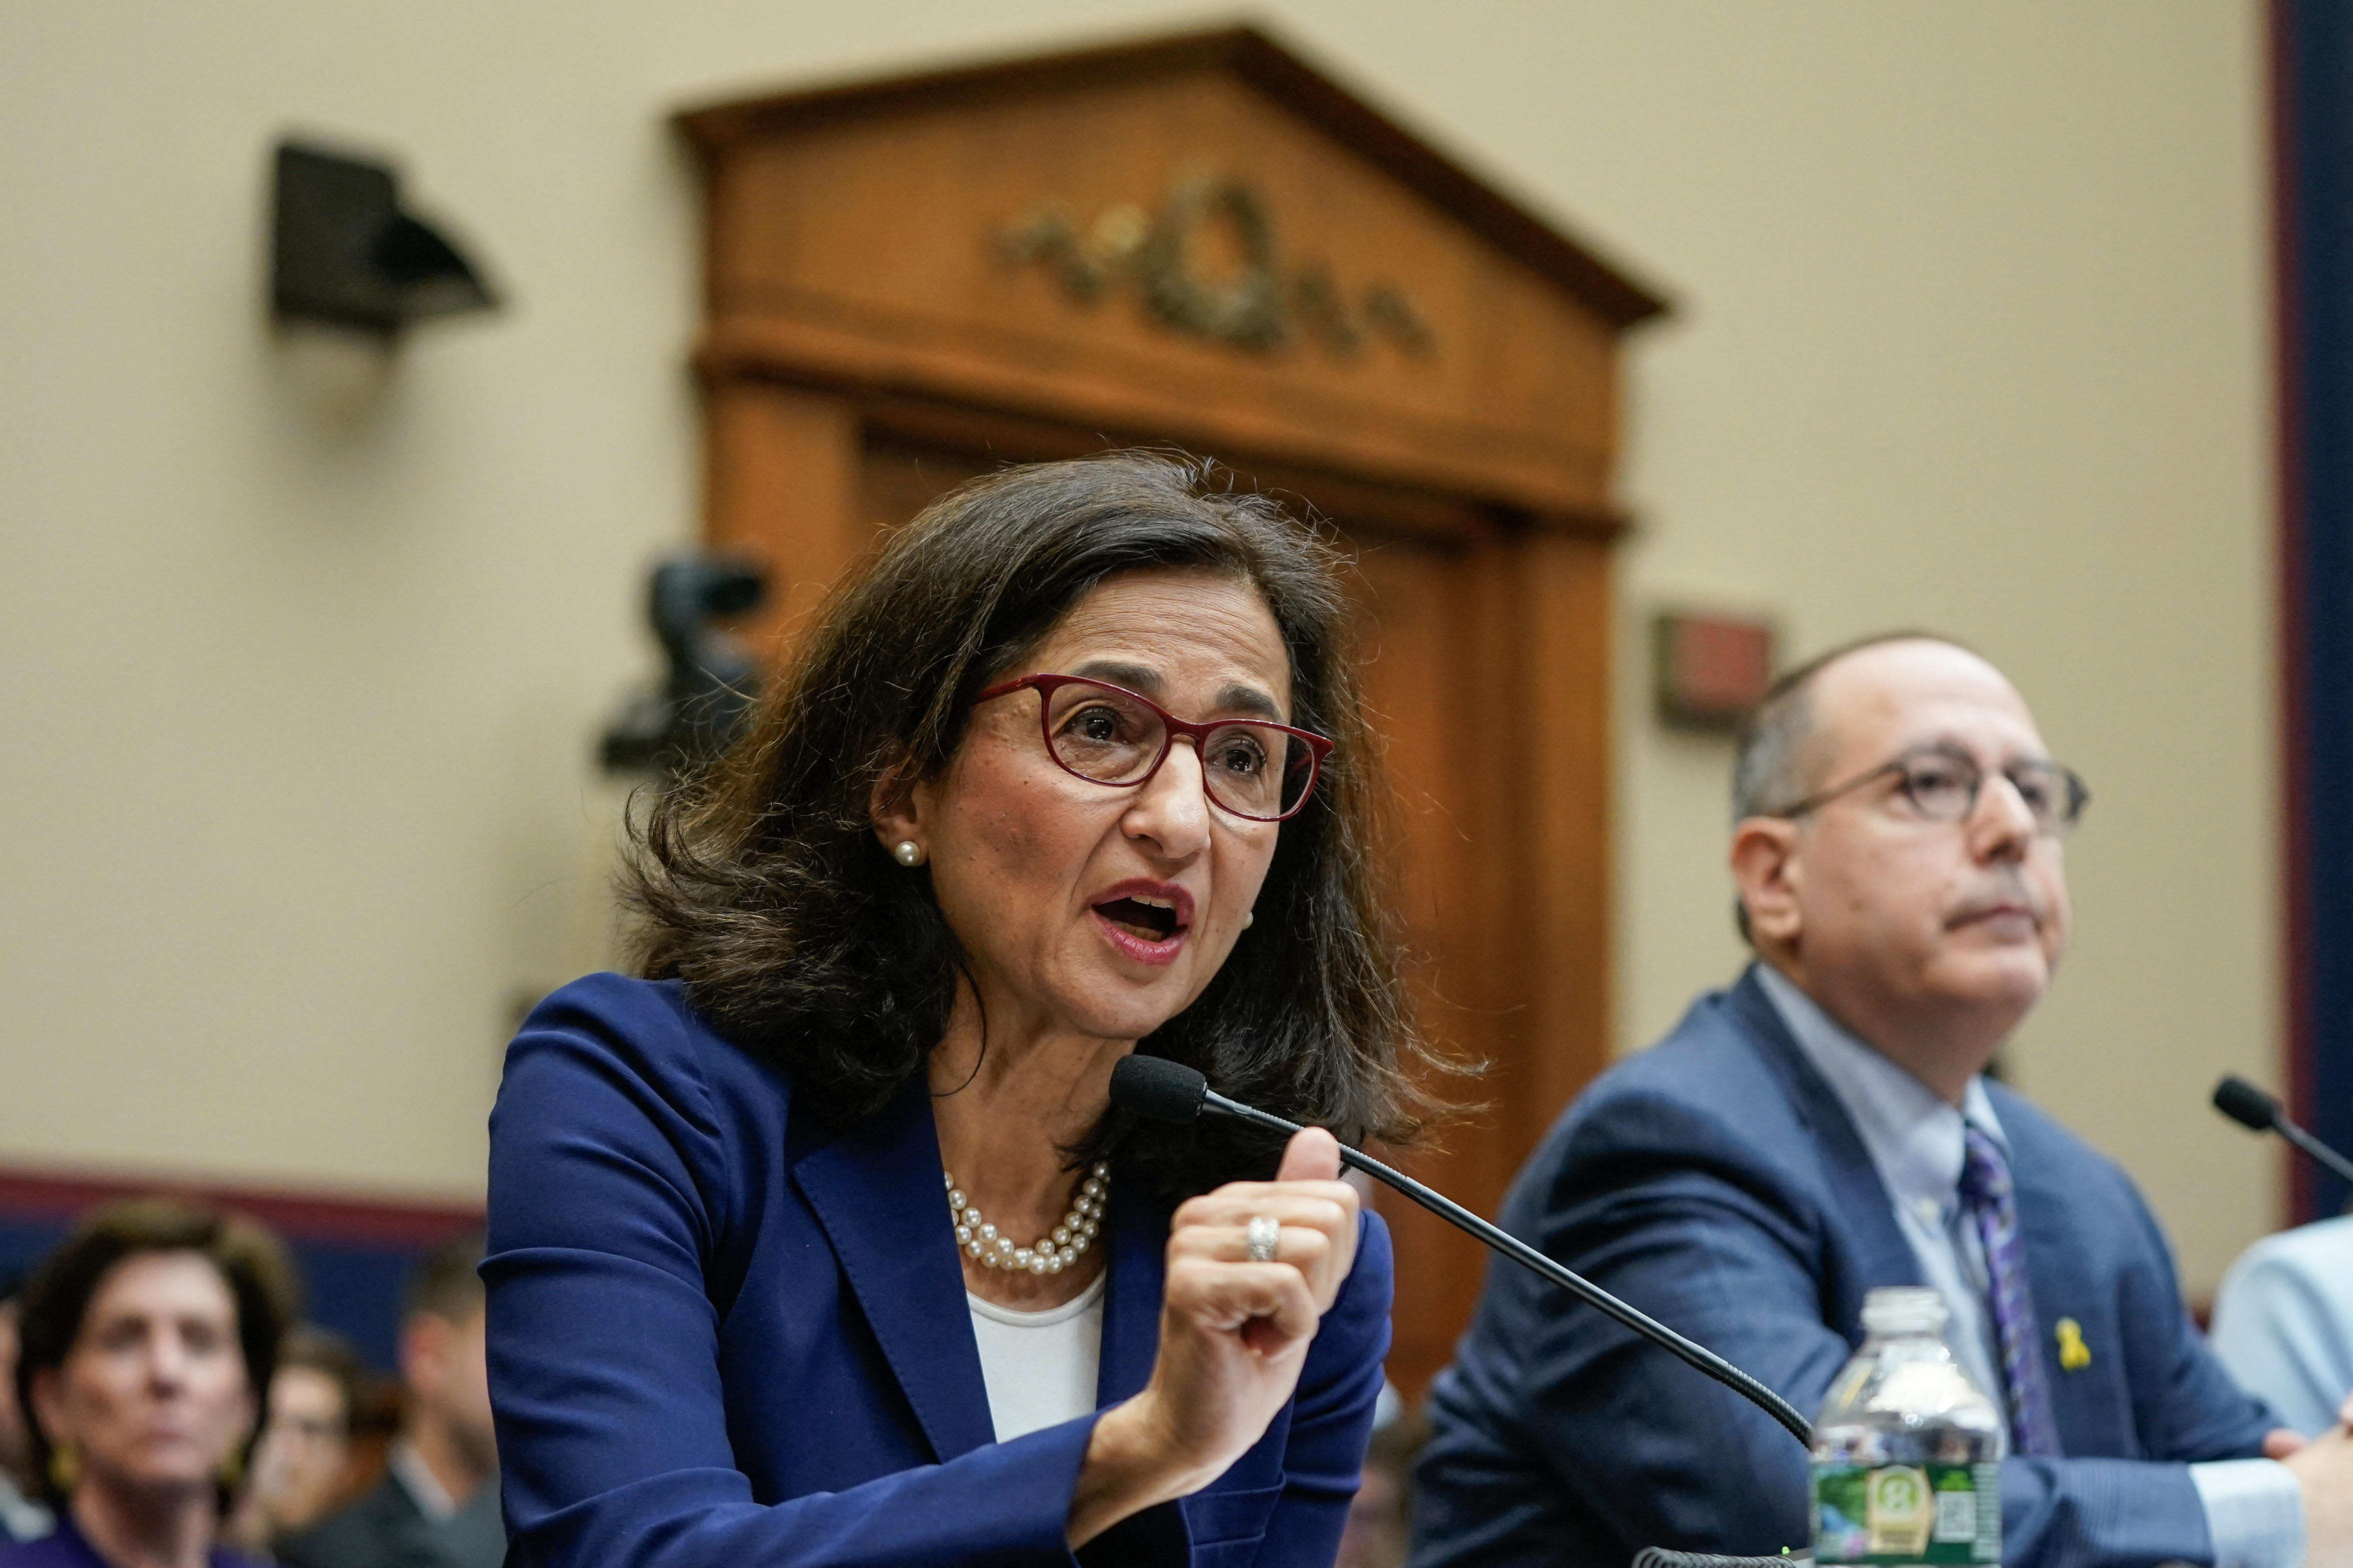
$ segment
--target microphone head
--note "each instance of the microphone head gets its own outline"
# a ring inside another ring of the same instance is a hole
[[[1199,1118],[1209,1086],[1203,1074],[1180,1063],[1163,1058],[1131,1054],[1115,1064],[1110,1081],[1109,1094],[1112,1104],[1149,1120],[1184,1123]]]
[[[2223,1077],[2213,1092],[2212,1102],[2216,1109],[2232,1119],[2254,1131],[2270,1131],[2276,1124],[2280,1108],[2278,1100],[2242,1078],[2232,1075]]]

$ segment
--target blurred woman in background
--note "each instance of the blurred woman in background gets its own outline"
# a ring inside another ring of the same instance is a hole
[[[1330,1565],[1366,1449],[1389,1328],[1387,1234],[1338,1174],[1333,1136],[1409,1138],[1417,1105],[1400,1059],[1417,1052],[1373,844],[1371,766],[1335,558],[1268,498],[1223,490],[1206,468],[1129,455],[1012,469],[965,486],[896,531],[832,594],[788,679],[712,780],[657,807],[635,890],[649,921],[644,980],[594,975],[543,1002],[512,1045],[492,1125],[489,1283],[491,1378],[514,1563],[677,1568],[953,1563],[1065,1564],[1090,1542],[1124,1562]],[[1309,1126],[1286,1149],[1227,1124],[1144,1124],[1108,1104],[1112,1068],[1134,1049],[1188,1062],[1227,1092]]]
[[[291,1272],[275,1239],[253,1223],[174,1200],[144,1199],[107,1205],[88,1216],[28,1283],[23,1298],[15,1394],[29,1418],[33,1465],[58,1517],[54,1535],[0,1552],[0,1568],[233,1568],[249,1561],[216,1544],[226,1506],[243,1478],[251,1445],[261,1423],[291,1293]]]

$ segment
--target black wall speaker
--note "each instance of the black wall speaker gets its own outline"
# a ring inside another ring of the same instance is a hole
[[[390,334],[418,320],[497,307],[498,299],[472,264],[447,239],[400,206],[396,172],[389,165],[283,141],[275,149],[272,307],[279,319],[319,322]]]

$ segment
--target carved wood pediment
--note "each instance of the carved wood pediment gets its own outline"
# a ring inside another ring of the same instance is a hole
[[[680,115],[710,180],[705,373],[936,398],[1125,436],[1141,434],[1591,521],[1609,518],[1609,475],[1617,440],[1615,342],[1620,330],[1663,309],[1662,301],[1267,38],[1245,28],[712,106]]]

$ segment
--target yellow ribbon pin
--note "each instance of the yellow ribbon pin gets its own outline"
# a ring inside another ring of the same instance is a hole
[[[2079,1370],[2090,1364],[2093,1356],[2083,1340],[2081,1327],[2073,1318],[2063,1317],[2056,1321],[2054,1332],[2059,1347],[2059,1359],[2062,1369],[2072,1372]]]

